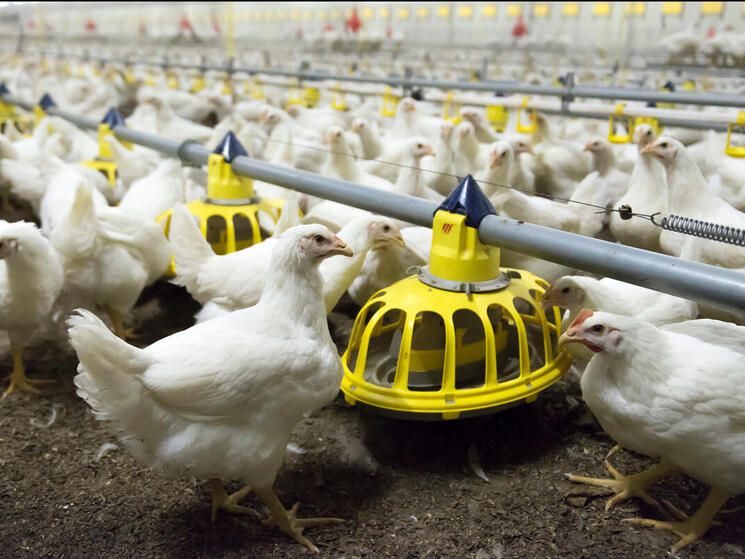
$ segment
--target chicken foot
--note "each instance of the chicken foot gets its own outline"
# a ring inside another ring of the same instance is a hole
[[[638,497],[647,503],[660,508],[660,504],[647,493],[647,488],[663,478],[678,471],[675,467],[665,462],[656,465],[642,472],[629,476],[624,476],[605,459],[604,466],[613,477],[613,479],[603,478],[595,478],[566,474],[567,479],[571,482],[609,488],[615,492],[614,496],[607,501],[605,509],[609,510],[617,504],[633,497]]]
[[[256,494],[260,497],[270,511],[271,515],[268,519],[264,521],[265,525],[275,525],[282,531],[291,537],[297,542],[314,552],[319,553],[318,549],[312,542],[302,535],[305,528],[324,524],[345,522],[341,519],[335,518],[307,518],[299,519],[296,515],[300,502],[296,503],[290,510],[285,510],[275,493],[272,487],[255,490]]]
[[[3,399],[17,389],[22,392],[37,393],[40,391],[34,385],[53,382],[53,380],[43,379],[30,379],[25,376],[25,370],[23,362],[23,349],[12,349],[13,361],[14,365],[10,377],[10,383],[8,387],[3,393]]]
[[[251,486],[246,486],[238,491],[228,495],[225,491],[223,485],[222,480],[216,478],[208,479],[212,495],[211,522],[215,522],[218,510],[222,509],[230,513],[250,515],[257,519],[263,518],[258,512],[248,507],[236,504],[252,490]]]
[[[645,526],[671,531],[682,537],[671,549],[671,554],[675,553],[690,543],[697,540],[705,534],[712,525],[717,523],[713,520],[716,514],[732,495],[718,488],[712,488],[704,502],[694,515],[689,517],[676,509],[676,515],[684,517],[679,521],[673,522],[639,518],[624,519],[624,521]]]

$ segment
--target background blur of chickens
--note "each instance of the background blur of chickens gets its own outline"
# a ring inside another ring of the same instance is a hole
[[[529,270],[550,283],[541,305],[562,308],[565,346],[574,358],[571,373],[533,404],[485,418],[423,425],[372,417],[334,398],[339,370],[334,350],[344,351],[356,313],[372,295],[429,263],[432,230],[255,179],[257,197],[287,200],[279,222],[261,215],[262,242],[227,255],[215,254],[184,204],[207,199],[207,169],[184,165],[153,150],[108,136],[114,181],[88,164],[101,158],[99,136],[61,117],[0,104],[0,348],[3,398],[0,404],[0,533],[9,555],[113,556],[297,556],[303,549],[256,519],[268,520],[303,546],[336,556],[593,557],[661,556],[670,547],[688,557],[732,557],[745,554],[744,476],[745,313],[665,294],[508,250],[501,250],[501,266]],[[745,230],[745,7],[743,2],[301,3],[10,3],[0,6],[0,81],[13,98],[36,103],[47,93],[58,109],[100,122],[114,107],[130,128],[179,142],[190,139],[212,150],[231,132],[249,158],[439,203],[470,173],[501,216],[585,236],[745,273],[745,248],[663,229],[644,217],[622,218],[622,205],[639,215],[675,215]],[[386,85],[381,79],[406,76],[426,81],[507,82],[556,88],[550,95]],[[624,97],[624,91],[730,94],[737,102],[686,104]],[[616,98],[558,97],[570,85],[621,88]],[[337,77],[312,80],[247,70],[315,71]],[[616,113],[650,111],[682,121],[676,124]],[[73,384],[79,357],[78,392],[109,425],[95,422]],[[293,250],[301,256],[284,270],[272,265]],[[75,309],[85,309],[73,319],[73,352],[65,324]],[[171,209],[168,237],[156,220]],[[666,532],[620,524],[630,518]],[[253,472],[238,472],[251,452]]]

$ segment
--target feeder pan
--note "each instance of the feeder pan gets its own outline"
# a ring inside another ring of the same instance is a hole
[[[499,248],[482,244],[478,238],[478,225],[484,216],[496,213],[474,179],[469,174],[435,212],[429,266],[375,294],[364,304],[355,321],[348,347],[342,357],[344,375],[341,387],[347,402],[382,415],[414,420],[448,420],[492,413],[518,403],[534,401],[539,393],[560,379],[571,364],[571,356],[558,346],[562,315],[557,307],[543,312],[540,302],[549,284],[529,271],[499,268]]]
[[[24,125],[25,118],[18,114],[14,106],[4,102],[1,96],[9,93],[6,84],[0,82],[0,130],[4,131],[8,123],[12,125],[16,124],[20,125]],[[27,120],[25,123],[28,124]]]
[[[205,201],[196,201],[185,204],[190,212],[199,219],[199,228],[216,254],[221,255],[234,252],[261,242],[272,234],[260,229],[259,214],[264,214],[275,223],[279,220],[285,200],[281,199],[262,199],[255,195],[252,179],[234,174],[230,165],[235,157],[248,155],[232,131],[229,131],[208,159],[208,174],[207,197]],[[168,237],[172,208],[159,216],[156,221],[164,226],[164,232]],[[173,261],[169,270],[170,276],[175,273]]]
[[[113,159],[113,155],[111,149],[108,139],[113,136],[113,128],[120,125],[124,126],[124,121],[116,108],[112,107],[106,114],[98,128],[99,156],[94,160],[80,162],[80,164],[90,168],[98,170],[106,176],[111,186],[115,188],[118,175],[116,163]],[[122,141],[122,145],[129,149],[133,148],[131,143]]]
[[[41,98],[33,110],[34,118],[34,127],[38,126],[39,122],[46,116],[46,112],[49,108],[56,107],[56,104],[48,93],[45,93]]]

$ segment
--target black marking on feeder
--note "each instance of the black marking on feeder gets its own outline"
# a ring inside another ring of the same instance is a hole
[[[117,126],[125,124],[124,121],[116,107],[111,107],[108,111],[102,120],[100,124],[105,124],[109,126],[109,128],[113,130]]]
[[[51,96],[46,92],[41,98],[38,103],[38,105],[43,111],[47,111],[49,108],[57,106]]]
[[[5,95],[10,93],[5,83],[4,82],[0,82],[0,95]]]
[[[474,228],[478,228],[482,219],[487,215],[497,215],[496,211],[486,196],[473,176],[468,174],[441,204],[435,212],[442,210],[467,216],[466,217],[466,225]]]
[[[667,81],[663,86],[662,90],[663,89],[669,92],[675,92],[675,86],[673,82],[671,81]]]
[[[222,155],[227,163],[231,163],[235,157],[242,156],[247,156],[247,152],[232,131],[229,131],[224,137],[212,153]]]

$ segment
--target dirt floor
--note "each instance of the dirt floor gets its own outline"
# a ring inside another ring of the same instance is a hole
[[[614,444],[602,434],[579,399],[577,383],[561,381],[532,404],[480,419],[437,423],[395,421],[360,412],[339,399],[298,426],[292,439],[300,451],[289,453],[275,486],[286,507],[301,500],[300,516],[335,516],[346,520],[345,524],[312,528],[306,533],[326,557],[475,558],[584,558],[667,557],[675,535],[621,522],[633,516],[662,517],[655,508],[633,499],[606,513],[604,494],[566,481],[564,472],[604,476],[603,457]],[[168,480],[139,466],[121,447],[96,457],[103,444],[117,442],[75,394],[72,379],[77,361],[65,346],[39,342],[27,352],[29,376],[56,379],[40,396],[14,394],[0,403],[0,557],[40,557],[235,558],[313,556],[286,536],[249,518],[220,513],[211,525],[209,492],[204,480]],[[133,321],[141,336],[136,343],[142,346],[190,325],[196,306],[185,291],[161,281],[143,294]],[[680,557],[715,559],[745,556],[745,499],[733,498],[719,516],[722,524],[711,529],[704,539],[679,553]],[[696,510],[707,488],[680,475],[654,486],[652,496],[670,501],[687,512]],[[622,451],[611,459],[622,472],[639,472],[649,461]],[[477,456],[489,481],[483,481],[468,468],[468,455]],[[264,512],[258,500],[250,495],[244,503]],[[10,371],[7,354],[0,370]],[[46,426],[54,411],[56,421]]]

